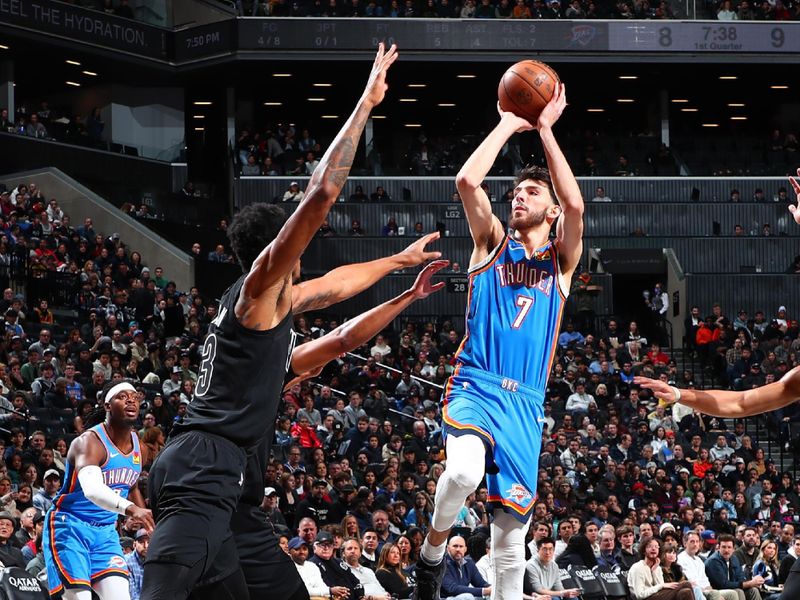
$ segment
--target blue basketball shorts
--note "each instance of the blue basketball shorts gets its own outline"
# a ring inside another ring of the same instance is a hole
[[[90,589],[93,583],[106,577],[116,575],[128,578],[129,574],[123,555],[115,525],[92,525],[62,511],[50,510],[45,521],[43,536],[43,548],[47,571],[49,594],[54,596],[66,588],[71,589],[77,588]]]
[[[541,451],[544,416],[543,409],[544,397],[541,391],[513,380],[477,369],[459,366],[448,381],[443,398],[444,434],[458,436],[468,434],[479,435],[486,447],[486,475],[489,503],[496,508],[501,508],[524,523],[528,521],[536,498],[539,458]]]

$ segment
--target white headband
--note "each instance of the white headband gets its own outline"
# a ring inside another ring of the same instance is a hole
[[[121,382],[112,387],[108,392],[105,397],[105,402],[108,402],[118,394],[123,391],[137,392],[134,386],[127,382]]]

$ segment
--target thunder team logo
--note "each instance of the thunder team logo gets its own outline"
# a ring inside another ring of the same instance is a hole
[[[532,494],[528,491],[526,487],[518,483],[512,484],[510,489],[505,492],[507,498],[520,506],[524,506],[532,498]]]

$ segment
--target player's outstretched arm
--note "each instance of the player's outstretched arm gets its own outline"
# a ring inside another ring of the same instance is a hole
[[[779,409],[800,399],[800,367],[795,367],[779,381],[761,387],[739,392],[719,390],[680,390],[680,403],[706,414],[719,417],[729,417],[738,418],[756,415]],[[659,397],[671,403],[678,400],[673,387],[664,382],[643,377],[634,377],[634,383],[651,390]]]
[[[789,180],[796,195],[797,199],[797,205],[789,205],[789,210],[792,214],[795,221],[800,225],[800,182],[794,177],[790,176]],[[797,170],[797,176],[800,177],[800,167]]]
[[[470,265],[481,261],[503,239],[504,233],[500,220],[493,214],[490,201],[481,186],[501,150],[511,136],[518,132],[533,130],[533,126],[527,121],[509,112],[500,111],[498,103],[498,109],[501,118],[498,124],[463,165],[456,177],[456,185],[462,201],[475,247]]]
[[[332,205],[336,202],[347,179],[364,128],[371,110],[383,100],[387,88],[386,73],[398,56],[395,45],[387,51],[381,42],[366,87],[353,112],[324,155],[309,181],[304,198],[273,241],[254,262],[244,284],[243,295],[248,298],[256,298],[291,273],[295,265],[326,217]]]
[[[363,344],[382,331],[391,321],[416,300],[423,299],[445,286],[444,282],[433,284],[430,279],[439,271],[449,265],[449,261],[438,260],[430,263],[421,271],[412,287],[398,296],[368,311],[341,325],[329,333],[313,341],[296,347],[292,353],[291,368],[296,373],[305,373],[323,366],[338,356]]]
[[[138,507],[136,503],[121,497],[105,484],[100,466],[107,460],[107,452],[104,446],[93,432],[86,432],[73,441],[69,449],[67,458],[69,462],[73,464],[79,481],[86,498],[101,508],[115,513],[138,517],[143,521],[145,527],[149,532],[154,529],[155,524],[150,510],[144,508],[144,501],[138,489],[132,487],[131,491],[134,496],[138,492],[141,503]]]
[[[557,199],[562,211],[557,227],[557,236],[561,261],[561,270],[567,281],[579,263],[582,252],[583,222],[584,203],[579,186],[569,165],[553,134],[552,128],[563,112],[566,105],[566,93],[564,83],[559,83],[553,96],[540,114],[536,127],[539,132]]]
[[[439,239],[440,235],[437,231],[418,239],[401,252],[391,256],[368,262],[342,266],[329,272],[324,276],[292,286],[292,310],[295,315],[310,310],[319,310],[348,299],[363,291],[393,271],[415,266],[440,257],[442,252],[425,250],[428,244]]]

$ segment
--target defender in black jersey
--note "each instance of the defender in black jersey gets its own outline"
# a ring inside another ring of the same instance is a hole
[[[381,102],[386,92],[386,72],[398,56],[394,45],[388,51],[380,44],[365,91],[347,122],[333,142],[309,181],[305,197],[285,224],[281,209],[258,202],[238,212],[228,230],[231,245],[245,273],[223,296],[218,317],[212,323],[204,344],[197,388],[182,423],[177,427],[150,470],[149,497],[156,523],[144,569],[142,600],[180,600],[187,597],[198,582],[206,579],[210,567],[219,567],[219,558],[228,559],[225,567],[215,573],[219,583],[216,598],[247,598],[247,591],[231,529],[231,520],[242,492],[248,456],[257,450],[275,416],[281,388],[294,341],[291,325],[292,275],[300,257],[342,191],[370,110]]]
[[[242,493],[231,523],[239,560],[251,598],[259,598],[269,594],[289,600],[300,587],[304,590],[301,579],[289,567],[293,566],[278,545],[278,539],[261,508],[265,486],[264,475],[274,433],[274,422],[278,407],[276,403],[276,412],[264,437],[257,450],[249,457],[245,472]],[[398,254],[364,263],[353,264],[340,267],[319,278],[294,284],[292,288],[292,312],[296,315],[307,311],[323,309],[352,297],[368,288],[391,272],[419,265],[441,256],[440,251],[427,251],[427,245],[439,239],[438,231],[419,238]],[[231,571],[230,558],[226,555],[218,558],[191,596],[193,600],[211,600],[218,597],[219,574]],[[284,383],[296,378],[290,367]]]
[[[240,562],[251,598],[272,597],[298,600],[307,596],[301,580],[287,555],[278,546],[278,539],[260,507],[263,500],[265,469],[275,428],[271,428],[268,434],[248,461],[242,495],[233,518],[232,527]],[[432,276],[447,265],[447,261],[437,260],[427,265],[420,273],[411,288],[397,297],[351,320],[324,336],[312,342],[295,347],[284,382],[286,386],[300,374],[306,374],[320,368],[344,352],[356,348],[376,335],[411,303],[441,289],[443,283],[431,284]],[[192,595],[193,600],[212,600],[219,597],[216,573],[224,571],[224,559],[208,575],[208,584],[202,581]],[[438,239],[438,235],[429,235],[409,247],[404,255],[382,260],[402,259],[417,265],[420,258],[438,256],[439,252],[424,252],[424,246],[430,240]],[[311,288],[325,297],[336,298],[331,282],[321,281]],[[299,301],[304,294],[298,294]]]

